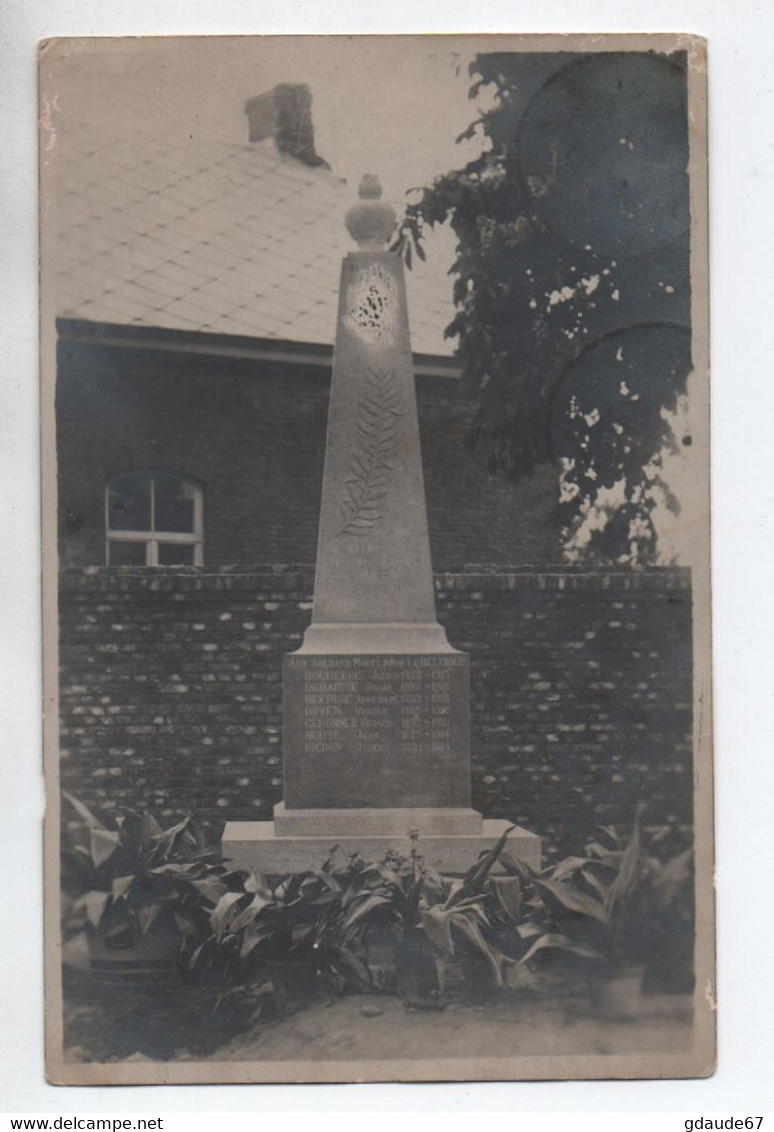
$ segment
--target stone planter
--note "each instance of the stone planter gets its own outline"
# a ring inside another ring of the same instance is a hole
[[[99,932],[89,932],[88,940],[89,968],[100,982],[126,987],[131,986],[143,986],[173,980],[179,976],[177,960],[180,940],[176,933],[165,927],[153,928],[145,935],[135,936],[127,946],[109,946]]]

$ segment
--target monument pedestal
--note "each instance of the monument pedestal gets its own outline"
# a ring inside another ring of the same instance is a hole
[[[241,868],[257,868],[270,876],[319,868],[336,845],[346,854],[359,853],[366,861],[381,861],[390,850],[408,856],[413,848],[411,833],[417,829],[420,839],[415,843],[424,860],[436,870],[447,875],[462,875],[474,864],[480,853],[493,847],[511,823],[502,819],[484,819],[473,809],[378,809],[306,810],[288,811],[282,802],[274,810],[275,820],[270,822],[231,821],[226,824],[222,844],[223,854]],[[539,837],[517,826],[508,837],[508,850],[521,861],[537,870],[541,864],[541,846]]]

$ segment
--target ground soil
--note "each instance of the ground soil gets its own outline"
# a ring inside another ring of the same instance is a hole
[[[407,1010],[397,997],[347,995],[328,1004],[321,1002],[232,1039],[211,1056],[211,1060],[262,1061],[389,1060],[453,1058],[515,1057],[525,1055],[680,1053],[689,1045],[691,1032],[691,996],[654,996],[643,999],[642,1009],[637,1020],[616,1022],[593,1015],[584,999],[521,999],[518,994],[506,994],[485,1003],[450,1002],[444,1011]]]
[[[65,984],[65,1030],[68,1060],[81,1061],[321,1061],[515,1057],[526,1055],[680,1053],[690,1045],[692,1028],[692,997],[684,994],[643,994],[635,1019],[616,1021],[598,1014],[583,987],[534,976],[521,969],[513,986],[491,993],[471,993],[463,986],[453,989],[442,1003],[428,999],[408,1004],[396,994],[322,994],[309,1001],[279,1002],[270,985],[251,993],[233,992],[224,1000],[221,992],[179,984],[147,988],[99,987],[89,972],[71,973]]]

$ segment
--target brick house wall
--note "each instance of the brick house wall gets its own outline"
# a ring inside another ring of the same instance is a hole
[[[548,568],[436,574],[438,613],[452,643],[470,653],[474,806],[488,816],[506,816],[542,834],[548,855],[579,850],[595,822],[627,824],[639,799],[648,801],[647,824],[687,832],[692,818],[691,592],[689,572],[674,569],[600,570]],[[62,571],[60,593],[61,728],[62,784],[96,806],[130,804],[148,807],[161,816],[197,811],[217,836],[226,818],[267,819],[282,796],[281,662],[283,654],[297,647],[311,614],[312,567],[273,566],[248,568],[69,568]]]
[[[100,344],[60,340],[56,411],[59,502],[60,560],[65,565],[104,564],[104,488],[109,476],[138,471],[169,471],[195,478],[204,484],[205,564],[210,566],[315,560],[330,378],[329,367]],[[561,561],[553,514],[558,495],[557,471],[549,466],[518,482],[487,475],[484,455],[467,451],[469,408],[463,403],[457,378],[427,376],[417,380],[431,546],[436,569],[452,569],[474,561],[497,564]]]

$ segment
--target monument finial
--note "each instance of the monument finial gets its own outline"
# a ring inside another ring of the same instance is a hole
[[[346,216],[346,228],[361,250],[381,249],[391,236],[396,225],[396,212],[390,204],[381,200],[382,188],[379,178],[376,174],[368,173],[363,175],[359,187],[359,201],[348,209]]]

